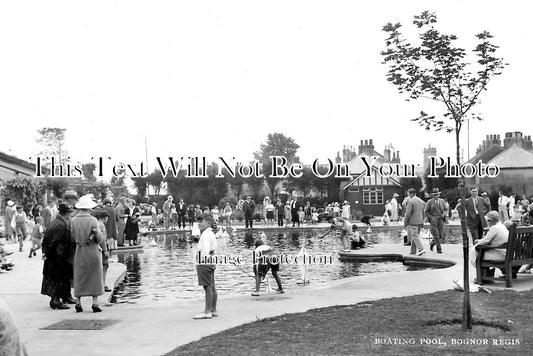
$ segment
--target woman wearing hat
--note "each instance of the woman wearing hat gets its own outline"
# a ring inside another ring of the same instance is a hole
[[[83,195],[75,206],[80,212],[71,219],[71,232],[73,240],[76,242],[76,249],[74,263],[74,292],[77,299],[76,312],[82,312],[81,297],[88,296],[92,296],[92,309],[94,313],[102,311],[98,305],[98,296],[104,293],[102,254],[100,244],[103,240],[103,236],[98,225],[97,219],[90,214],[90,210],[98,206],[89,195]]]
[[[107,231],[107,224],[110,217],[108,211],[104,208],[97,208],[92,211],[92,215],[98,220],[98,226],[102,234],[103,238],[100,244],[102,255],[103,272],[104,290],[106,292],[111,292],[111,289],[107,287],[106,282],[106,274],[109,267],[110,249],[108,245],[109,241]]]
[[[41,294],[51,296],[50,307],[53,309],[70,309],[65,303],[72,304],[76,302],[71,295],[71,280],[73,277],[73,270],[72,257],[76,248],[71,237],[69,226],[71,214],[73,210],[69,205],[62,203],[58,205],[58,215],[49,225],[42,241],[42,250],[45,257],[43,268],[43,276],[41,290]]]
[[[508,242],[509,230],[500,221],[500,214],[496,211],[490,211],[485,215],[485,219],[489,228],[486,234],[483,238],[474,241],[474,247],[477,251],[481,249],[486,250],[483,256],[483,260],[498,261],[504,261],[506,256],[506,248],[497,248]],[[484,282],[491,282],[494,275],[494,269],[486,268],[482,268],[482,276],[477,276]],[[514,270],[513,273],[517,273]]]

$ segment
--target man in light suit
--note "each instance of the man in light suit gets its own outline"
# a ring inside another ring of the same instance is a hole
[[[490,209],[490,205],[480,197],[478,195],[478,189],[474,186],[471,190],[471,198],[466,199],[465,203],[466,215],[466,222],[469,229],[471,233],[473,241],[477,239],[481,239],[483,236],[483,230],[486,226],[485,215]],[[462,214],[462,209],[459,209],[459,213]]]
[[[443,199],[440,198],[440,190],[437,188],[433,188],[432,193],[433,198],[428,201],[425,208],[425,214],[428,219],[430,223],[430,231],[433,239],[430,243],[430,249],[431,251],[436,244],[437,249],[437,253],[442,253],[441,244],[444,240],[444,236],[443,232],[444,224],[448,216],[449,207],[447,202]]]
[[[409,239],[411,242],[411,254],[423,255],[426,251],[423,247],[419,235],[420,231],[424,224],[424,219],[426,203],[423,200],[416,196],[416,189],[410,188],[408,192],[409,199],[406,203],[404,221],[404,225],[407,231]]]

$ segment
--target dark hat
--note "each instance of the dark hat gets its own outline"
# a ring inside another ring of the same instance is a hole
[[[67,204],[63,203],[62,203],[58,205],[58,209],[59,213],[60,213],[64,214],[69,212],[73,212],[73,210],[71,206]]]
[[[441,193],[439,189],[440,188],[433,188],[432,191],[432,195],[437,195]]]
[[[410,194],[416,194],[416,192],[417,192],[415,188],[409,188],[407,192]]]
[[[106,204],[112,204],[112,202],[110,198],[105,198],[103,201],[104,206]]]
[[[93,210],[91,214],[96,218],[98,219],[106,217],[109,217],[109,215],[107,211],[105,209],[101,208],[97,208]]]

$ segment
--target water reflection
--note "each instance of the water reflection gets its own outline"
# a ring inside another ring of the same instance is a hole
[[[265,235],[257,232],[245,231],[226,238],[218,239],[217,255],[243,255],[247,263],[240,265],[218,265],[216,271],[217,288],[221,295],[250,293],[254,286],[254,280],[251,263],[254,241],[260,236],[278,253],[296,256],[301,247],[305,246],[311,255],[334,256],[332,265],[308,265],[307,275],[313,284],[354,276],[372,273],[412,270],[412,267],[405,266],[400,262],[380,262],[358,263],[338,261],[336,253],[343,248],[339,239],[334,233],[322,238],[323,231],[290,231],[284,232],[265,232]],[[197,278],[194,262],[196,243],[191,243],[184,232],[176,235],[160,235],[155,237],[156,246],[150,246],[151,238],[145,237],[143,243],[145,247],[143,252],[123,252],[112,258],[126,265],[127,271],[124,281],[115,293],[115,301],[119,303],[148,303],[154,301],[177,301],[203,298],[203,289],[197,285]],[[301,277],[301,271],[297,265],[282,265],[279,274],[286,289],[297,288],[297,284]],[[401,238],[394,234],[380,232],[367,235],[368,244],[396,242],[400,244]]]

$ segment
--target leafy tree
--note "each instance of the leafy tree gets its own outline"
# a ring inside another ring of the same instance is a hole
[[[66,129],[63,128],[45,127],[44,128],[37,130],[39,136],[36,140],[36,143],[42,147],[38,153],[39,156],[52,157],[52,156],[56,158],[60,164],[63,164],[67,155],[67,152],[65,148]]]
[[[115,198],[122,197],[129,197],[129,193],[127,188],[125,184],[125,178],[123,177],[118,177],[112,176],[110,183],[109,188]]]
[[[34,205],[41,202],[43,196],[46,192],[47,185],[45,180],[41,179],[35,179],[30,177],[18,175],[4,182],[3,197],[11,199],[19,204],[26,205]]]
[[[413,23],[420,31],[420,46],[415,46],[409,43],[400,32],[401,24],[388,23],[382,29],[389,37],[385,40],[387,49],[381,53],[384,58],[384,63],[389,67],[387,78],[401,93],[405,93],[410,101],[425,98],[442,104],[444,111],[440,116],[431,115],[421,110],[419,117],[411,119],[427,130],[444,131],[455,134],[456,156],[457,163],[460,164],[460,132],[466,119],[482,120],[480,116],[472,111],[473,107],[478,104],[481,93],[487,89],[487,85],[493,77],[500,74],[505,65],[502,58],[494,56],[498,47],[491,42],[493,36],[487,31],[477,34],[478,44],[472,51],[478,65],[470,64],[466,58],[467,53],[464,49],[454,46],[458,36],[444,34],[435,28],[437,21],[436,14],[426,11],[415,17]],[[463,330],[470,330],[472,326],[469,290],[468,261],[468,239],[465,218],[462,218],[464,272]],[[462,202],[466,197],[464,176],[460,187]]]
[[[85,163],[83,164],[82,165],[82,170],[84,178],[85,178],[90,181],[96,181],[96,176],[95,178],[94,172],[96,169],[96,165],[93,163]]]
[[[270,157],[275,156],[281,156],[286,158],[289,165],[299,161],[297,154],[297,152],[300,146],[295,142],[293,138],[284,135],[280,133],[273,133],[268,134],[266,142],[261,144],[259,151],[254,153],[254,158],[263,164],[263,171],[265,175],[265,181],[270,191],[272,198],[275,194],[275,189],[280,180],[280,179],[270,177],[274,172],[271,171],[271,162]]]
[[[148,178],[146,177],[133,177],[131,178],[137,191],[137,195],[140,197],[145,197],[147,192],[148,184]]]
[[[154,187],[155,193],[158,196],[161,190],[163,181],[163,177],[160,170],[156,168],[152,173],[148,175],[147,180],[147,184],[148,184],[153,187]]]

